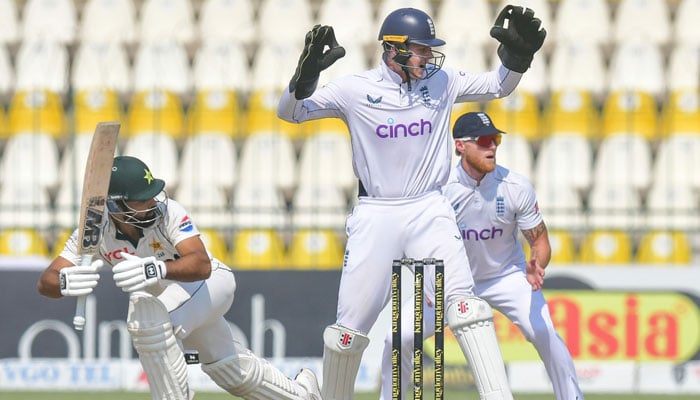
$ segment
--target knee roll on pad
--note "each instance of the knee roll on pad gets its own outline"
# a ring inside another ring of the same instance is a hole
[[[323,400],[345,400],[354,398],[354,386],[363,353],[369,343],[369,338],[362,333],[337,325],[329,325],[324,331],[323,377],[322,396]]]
[[[504,364],[493,324],[493,312],[488,303],[477,297],[461,297],[447,307],[446,319],[470,365],[481,399],[492,400],[513,400],[509,387]]]
[[[149,383],[152,399],[189,400],[194,393],[189,390],[187,375],[187,366],[182,352],[175,337],[168,313],[163,303],[155,297],[145,292],[133,292],[130,297],[127,321],[127,327]]]
[[[215,383],[231,394],[249,400],[276,400],[280,399],[299,400],[306,400],[305,394],[298,390],[290,379],[268,362],[257,357],[248,350],[239,354],[231,356],[214,363],[202,365],[202,370],[213,379]]]

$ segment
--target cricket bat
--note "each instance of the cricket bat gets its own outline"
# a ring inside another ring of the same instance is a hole
[[[91,142],[84,173],[80,207],[80,215],[78,229],[78,252],[81,257],[81,266],[89,266],[92,262],[93,256],[97,254],[102,236],[103,214],[106,204],[115,149],[120,126],[120,122],[99,122],[97,126]],[[87,296],[78,296],[73,325],[76,330],[83,330],[85,323],[85,312]]]

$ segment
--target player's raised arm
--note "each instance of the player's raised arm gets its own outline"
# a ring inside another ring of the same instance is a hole
[[[510,5],[506,5],[501,11],[490,31],[490,35],[500,42],[497,52],[504,66],[513,71],[523,73],[529,68],[535,54],[543,45],[546,35],[546,30],[541,27],[541,21],[534,16],[534,11],[528,8]]]

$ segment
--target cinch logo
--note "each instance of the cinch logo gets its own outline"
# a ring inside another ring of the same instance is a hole
[[[432,122],[422,119],[418,122],[414,122],[407,124],[396,124],[394,118],[389,118],[386,124],[378,125],[375,131],[376,135],[381,138],[391,138],[415,136],[421,136],[427,133],[428,134],[432,133]]]
[[[492,239],[498,237],[502,237],[503,233],[502,229],[494,227],[479,230],[473,229],[466,229],[460,228],[461,235],[463,240],[471,240],[475,241]]]

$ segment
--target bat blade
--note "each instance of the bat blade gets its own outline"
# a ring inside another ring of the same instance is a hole
[[[81,265],[90,265],[92,258],[98,251],[100,241],[102,237],[103,215],[106,204],[113,160],[120,126],[120,122],[100,122],[97,126],[91,143],[86,163],[82,190],[78,231],[78,252],[81,256]],[[73,321],[75,330],[83,330],[85,323],[85,310],[86,296],[79,296]]]

